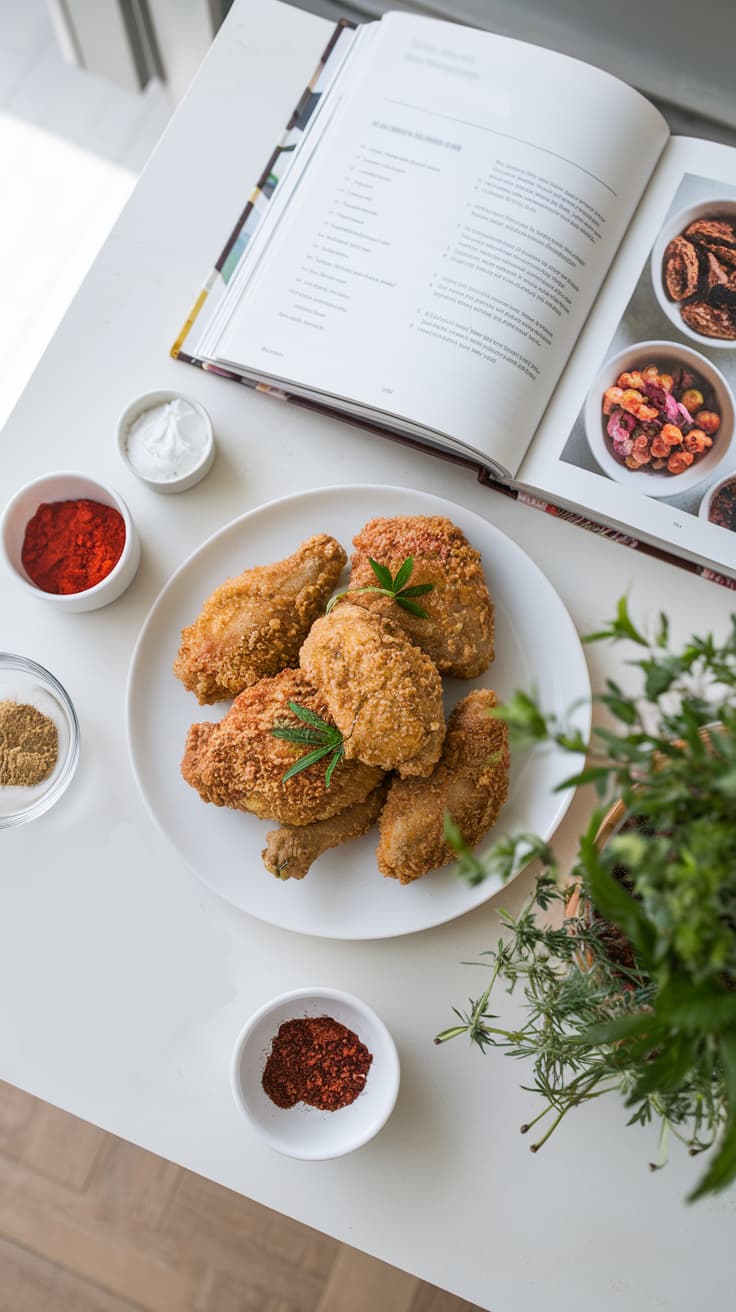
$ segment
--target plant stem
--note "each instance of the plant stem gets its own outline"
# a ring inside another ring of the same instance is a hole
[[[659,1148],[657,1162],[649,1162],[650,1170],[655,1171],[663,1168],[667,1162],[667,1150],[669,1126],[669,1120],[664,1116],[662,1116],[660,1129],[659,1142]]]
[[[548,1103],[541,1112],[530,1121],[524,1124],[520,1128],[520,1133],[525,1134],[532,1128],[552,1110],[552,1104]]]
[[[530,1151],[537,1152],[547,1141],[567,1113],[581,1102],[600,1097],[615,1090],[616,1085],[609,1085],[592,1093],[595,1083],[603,1076],[597,1075],[595,1080],[590,1082],[576,1097],[572,1099],[562,1108],[554,1121],[540,1140],[530,1146]]]

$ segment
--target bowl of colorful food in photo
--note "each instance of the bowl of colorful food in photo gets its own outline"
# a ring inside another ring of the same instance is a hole
[[[586,401],[584,416],[586,436],[594,458],[606,475],[635,490],[654,497],[674,496],[710,477],[727,454],[732,440],[734,425],[734,398],[726,379],[712,363],[692,348],[665,341],[649,341],[634,344],[608,359],[597,375]]]
[[[715,198],[698,203],[680,211],[667,220],[652,248],[651,269],[653,288],[661,309],[678,331],[694,342],[717,348],[736,348],[736,201]]]
[[[736,532],[736,469],[714,484],[708,490],[701,501],[698,512],[699,517],[728,530]]]

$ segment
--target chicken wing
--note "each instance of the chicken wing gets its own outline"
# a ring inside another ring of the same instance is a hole
[[[368,832],[377,821],[385,799],[385,784],[379,784],[364,801],[355,803],[331,818],[300,827],[288,826],[267,833],[267,846],[262,853],[262,859],[267,870],[280,879],[302,879],[319,856],[327,850]]]
[[[184,779],[197,790],[204,801],[244,811],[288,825],[304,825],[331,817],[354,803],[363,801],[382,779],[382,771],[356,761],[341,761],[335,768],[328,788],[326,784],[326,759],[322,759],[283,782],[283,775],[293,763],[311,749],[274,736],[271,731],[275,724],[305,728],[289,708],[290,700],[329,722],[329,712],[325,698],[312,687],[303,673],[297,670],[285,670],[272,678],[263,679],[242,692],[219,724],[192,724],[188,734],[181,769]]]
[[[380,838],[377,854],[380,873],[407,884],[455,859],[455,854],[446,841],[444,833],[444,811],[448,811],[469,845],[473,848],[494,823],[508,793],[508,738],[506,724],[489,716],[488,712],[496,703],[495,693],[483,689],[472,692],[456,706],[449,719],[441,760],[430,777],[424,780],[393,779],[380,820]]]
[[[377,583],[368,557],[389,568],[394,577],[407,556],[415,560],[409,587],[429,582],[433,589],[417,600],[428,616],[424,619],[407,611],[390,599],[371,592],[351,595],[349,600],[389,617],[401,626],[411,639],[433,660],[440,673],[460,678],[474,678],[486,670],[494,655],[493,607],[481,566],[480,554],[469,545],[463,533],[449,519],[438,516],[400,516],[370,520],[354,539],[355,552],[351,562],[350,588],[369,587]]]
[[[397,769],[401,775],[429,775],[440,754],[445,730],[440,676],[430,659],[414,645],[396,623],[364,608],[345,602],[315,622],[300,651],[300,664],[311,683],[322,691],[331,717],[343,736],[346,759],[362,761],[385,770]]]
[[[181,643],[173,670],[188,690],[195,692],[201,705],[233,697],[263,677],[277,674],[280,670],[297,665],[300,645],[333,591],[347,559],[344,550],[334,538],[321,534],[309,538],[289,557],[277,563],[250,569],[220,585],[207,599],[196,621],[182,631]]]

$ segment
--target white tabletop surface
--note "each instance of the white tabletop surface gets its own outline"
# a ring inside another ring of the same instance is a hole
[[[129,768],[123,724],[124,687],[131,650],[148,609],[173,568],[206,536],[238,514],[269,499],[320,485],[378,481],[424,489],[463,503],[494,522],[542,564],[582,632],[600,624],[627,588],[637,617],[668,608],[680,632],[724,627],[732,599],[726,591],[496,496],[453,467],[171,362],[166,351],[293,104],[306,62],[315,62],[324,43],[324,21],[266,0],[239,0],[24,395],[0,441],[0,485],[3,499],[28,479],[55,468],[78,468],[113,483],[128,501],[143,540],[143,564],[128,594],[106,610],[64,617],[4,576],[0,579],[1,646],[47,664],[69,690],[82,724],[82,755],[77,776],[61,803],[34,824],[3,833],[0,866],[0,1077],[178,1163],[497,1312],[605,1312],[721,1306],[736,1210],[734,1192],[689,1209],[680,1201],[701,1167],[676,1150],[666,1172],[648,1174],[654,1132],[625,1128],[626,1113],[614,1100],[597,1102],[571,1119],[535,1158],[517,1131],[535,1103],[518,1088],[528,1071],[498,1055],[483,1056],[462,1041],[437,1049],[431,1037],[478,985],[479,973],[461,964],[496,940],[498,900],[445,927],[401,939],[356,944],[317,940],[271,928],[231,908],[197,882],[147,817]],[[350,1157],[321,1164],[296,1162],[276,1155],[258,1139],[233,1105],[227,1070],[235,1037],[252,1010],[279,992],[313,982],[350,990],[374,1006],[396,1036],[403,1080],[395,1115],[376,1140]],[[197,490],[161,498],[124,470],[115,446],[116,417],[132,396],[159,387],[180,388],[201,399],[213,416],[219,446],[215,468]],[[592,678],[623,671],[624,652],[597,647],[588,651]],[[559,840],[566,851],[589,803],[576,798]],[[515,908],[529,882],[523,877],[500,900]]]

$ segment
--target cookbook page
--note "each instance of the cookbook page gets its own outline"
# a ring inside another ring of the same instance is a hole
[[[734,392],[736,388],[736,149],[688,138],[672,138],[518,477],[522,484],[625,527],[647,540],[665,542],[702,563],[736,571],[736,436],[734,432]]]
[[[221,321],[214,359],[364,405],[449,436],[511,471],[516,471],[668,136],[665,122],[647,101],[608,75],[571,59],[489,34],[403,14],[390,14],[375,26],[370,53],[324,118],[319,143],[289,176],[290,195],[266,218],[257,253]]]

